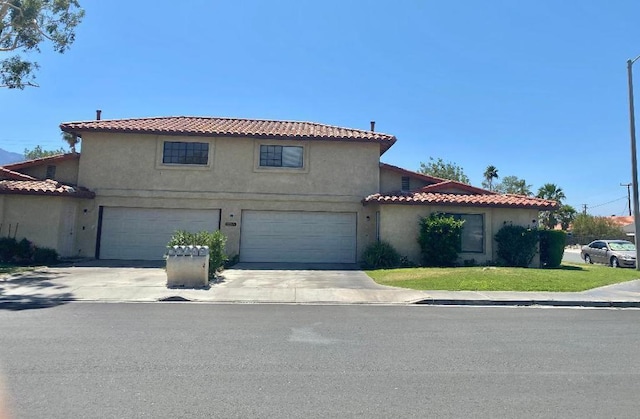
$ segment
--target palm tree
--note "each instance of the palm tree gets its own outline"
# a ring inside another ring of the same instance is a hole
[[[72,153],[76,153],[76,146],[79,142],[79,137],[74,134],[73,134],[66,132],[62,132],[62,136],[64,141],[68,143],[68,144]]]
[[[485,181],[483,184],[484,187],[486,185],[491,192],[492,188],[492,180],[499,177],[498,174],[498,170],[495,166],[491,165],[489,165],[486,169],[483,176],[484,176]]]
[[[562,189],[554,184],[548,183],[540,187],[537,194],[537,198],[541,198],[556,201],[559,207],[562,207],[562,202],[566,197]],[[553,212],[549,211],[542,211],[539,216],[540,218],[540,222],[543,226],[547,228],[552,229],[558,224],[558,220]]]
[[[540,187],[536,197],[556,201],[561,206],[562,202],[566,197],[562,189],[558,187],[554,184],[548,183]]]

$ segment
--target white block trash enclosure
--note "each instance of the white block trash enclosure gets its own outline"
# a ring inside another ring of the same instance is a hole
[[[166,259],[167,287],[203,288],[208,286],[209,276],[209,250],[208,246],[174,246],[168,248]]]

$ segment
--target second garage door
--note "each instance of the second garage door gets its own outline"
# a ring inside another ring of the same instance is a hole
[[[240,260],[244,262],[288,262],[311,263],[356,263],[356,213],[272,211],[242,211],[242,217],[240,251]]]
[[[219,229],[220,211],[214,210],[170,209],[148,208],[103,207],[102,212],[99,259],[149,260],[161,260],[166,250],[166,246],[171,237],[176,230],[186,230],[191,232],[208,231],[215,231]]]

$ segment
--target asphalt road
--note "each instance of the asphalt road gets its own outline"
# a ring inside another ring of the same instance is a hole
[[[393,306],[228,305],[165,303],[137,304],[73,303],[45,309],[14,311],[0,309],[0,365],[8,391],[10,410],[16,418],[82,418],[329,417],[492,417],[582,417],[638,417],[640,387],[640,310],[615,310]]]

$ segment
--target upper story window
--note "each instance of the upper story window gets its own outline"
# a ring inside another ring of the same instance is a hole
[[[401,180],[401,191],[403,191],[405,192],[410,190],[410,178],[407,176],[403,176]]]
[[[53,179],[55,178],[56,170],[56,166],[54,165],[48,165],[46,169],[46,178],[49,179]]]
[[[303,146],[291,146],[269,145],[260,145],[260,167],[274,167],[297,168],[303,168]]]
[[[164,142],[162,164],[175,164],[198,165],[208,165],[209,143],[189,142],[168,142]]]

